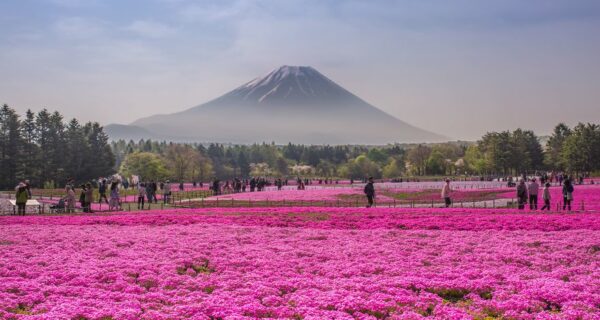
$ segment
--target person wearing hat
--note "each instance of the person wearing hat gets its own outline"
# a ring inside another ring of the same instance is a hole
[[[372,207],[374,203],[375,193],[373,177],[369,177],[368,181],[364,188],[364,192],[367,198],[368,203],[366,207],[368,208]]]
[[[531,210],[537,210],[538,208],[538,201],[539,185],[536,180],[536,178],[532,178],[532,179],[528,186],[529,202],[530,211]]]
[[[446,179],[445,182],[445,183],[442,189],[441,196],[444,199],[445,203],[445,207],[448,208],[452,203],[451,198],[451,194],[450,179]]]
[[[17,214],[20,215],[25,215],[26,209],[26,205],[27,201],[30,197],[29,195],[27,183],[25,181],[21,181],[15,188],[15,192],[16,192],[15,196],[17,209]]]

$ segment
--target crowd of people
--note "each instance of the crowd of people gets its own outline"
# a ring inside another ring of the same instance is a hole
[[[521,178],[516,188],[517,201],[518,205],[518,209],[523,210],[529,202],[529,210],[538,210],[538,198],[540,191],[540,185],[535,177],[530,179],[527,184],[525,178]],[[572,210],[574,188],[574,184],[569,176],[567,176],[560,180],[560,185],[562,188],[563,204],[562,206],[563,210]],[[540,210],[551,210],[551,196],[550,189],[551,185],[550,181],[543,178],[540,178],[543,187],[542,192],[542,197],[544,205]]]
[[[157,194],[162,194],[162,202],[167,205],[172,199],[172,183],[168,180],[157,182],[153,180],[143,182],[139,181],[137,177],[125,178],[115,175],[109,178],[101,178],[80,185],[79,199],[77,199],[74,179],[68,179],[65,189],[65,194],[55,207],[69,213],[74,212],[77,200],[84,212],[92,213],[92,205],[95,201],[94,188],[98,191],[98,204],[107,203],[109,211],[117,211],[122,209],[120,190],[132,188],[137,189],[137,209],[144,209],[146,204],[159,203]],[[550,188],[553,183],[562,187],[563,203],[563,210],[572,210],[574,184],[583,184],[585,178],[581,175],[575,179],[563,173],[547,172],[529,178],[524,175],[516,180],[512,177],[500,178],[508,182],[508,187],[516,187],[518,209],[523,210],[528,204],[530,210],[538,210],[539,195],[544,203],[540,210],[551,210],[551,197]],[[278,190],[290,184],[289,179],[256,177],[246,179],[236,178],[222,182],[215,178],[210,185],[209,189],[213,195],[220,195],[224,193],[257,192],[264,191],[267,186],[276,186]],[[28,180],[23,180],[15,187],[17,212],[20,216],[25,214],[27,200],[32,199],[31,188]],[[339,184],[339,180],[328,178],[311,179],[297,177],[295,182],[297,190],[305,190],[307,185],[318,184]],[[367,208],[374,206],[375,193],[374,178],[370,177],[361,180],[365,185],[363,190],[367,201]],[[450,207],[452,203],[451,179],[446,179],[440,194],[446,208]],[[184,183],[180,182],[178,187],[180,191],[184,191]],[[194,187],[203,187],[203,183],[193,182]],[[350,184],[354,184],[354,179],[350,179]],[[590,183],[595,184],[592,179]]]
[[[547,176],[541,176],[540,179],[542,186],[538,184],[536,176],[528,179],[524,176],[519,179],[519,183],[516,186],[516,190],[518,209],[523,210],[529,203],[529,210],[538,210],[538,197],[540,193],[540,188],[542,187],[541,192],[542,199],[544,204],[540,210],[551,210],[551,201],[552,197],[550,192],[551,182],[556,181],[562,188],[562,197],[563,195],[562,209],[571,211],[573,202],[574,184],[571,177],[563,175],[549,177]],[[374,206],[375,192],[373,177],[369,177],[363,191],[367,199],[367,208]],[[441,197],[444,201],[446,209],[452,205],[452,189],[450,185],[451,179],[446,179],[441,191]],[[583,185],[583,178],[577,181]],[[589,183],[594,184],[593,180]]]
[[[236,178],[223,182],[215,178],[210,185],[210,189],[215,196],[230,193],[237,193],[249,191],[250,192],[259,192],[264,191],[266,187],[276,186],[279,191],[285,186],[290,185],[290,179],[274,178],[271,179],[263,177],[252,177],[248,179]],[[339,180],[334,180],[331,178],[325,178],[313,179],[296,177],[296,188],[299,190],[305,190],[306,186],[316,184],[322,185],[333,184],[339,184]]]

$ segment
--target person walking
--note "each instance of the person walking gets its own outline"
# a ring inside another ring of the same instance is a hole
[[[523,179],[520,179],[519,183],[517,186],[516,191],[517,189],[518,209],[520,210],[524,209],[525,205],[527,202],[528,197],[527,192],[527,188]]]
[[[146,187],[144,183],[142,183],[138,188],[138,199],[137,197],[138,210],[142,210],[144,209],[144,205],[145,197],[147,196]]]
[[[112,211],[119,211],[120,209],[120,202],[119,187],[119,183],[115,181],[111,183],[110,194],[110,199],[109,210]]]
[[[572,209],[571,204],[573,200],[573,196],[574,188],[570,178],[565,178],[563,182],[562,192],[563,196],[563,210],[565,210],[568,208],[569,212]]]
[[[17,209],[17,214],[20,215],[25,215],[26,211],[26,204],[29,198],[29,193],[27,189],[27,184],[23,181],[22,180],[15,188],[15,192],[16,192],[15,196]]]
[[[163,187],[163,204],[167,204],[170,203],[171,191],[171,185],[170,180],[166,180],[166,181]]]
[[[450,179],[447,179],[446,178],[445,183],[442,189],[441,196],[444,199],[446,208],[450,207],[452,203],[451,196],[451,190],[452,192],[450,185]]]
[[[93,213],[91,206],[94,201],[93,189],[92,185],[89,181],[85,186],[86,187],[84,193],[84,212],[91,213]]]
[[[66,190],[65,200],[66,204],[66,212],[69,213],[73,213],[75,210],[75,206],[76,198],[74,188],[72,185],[67,185]]]
[[[364,192],[367,198],[368,203],[366,207],[368,208],[372,207],[374,203],[375,193],[373,177],[369,177],[368,181],[364,188]]]
[[[538,199],[539,185],[536,180],[536,178],[532,178],[532,179],[528,186],[529,202],[530,211],[531,210],[537,210],[538,208]]]
[[[542,211],[546,209],[549,211],[550,211],[551,196],[550,191],[550,183],[548,182],[547,181],[543,189],[543,197],[544,205],[541,209]]]

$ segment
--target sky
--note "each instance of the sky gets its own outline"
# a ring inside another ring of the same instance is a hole
[[[521,128],[530,129],[541,135],[548,134],[557,123],[600,122],[600,1],[594,0],[467,0],[344,1],[316,0],[2,0],[0,6],[0,100],[23,114],[28,108],[37,111],[44,107],[61,112],[65,117],[102,123],[129,123],[144,116],[180,111],[206,102],[282,65],[310,65],[371,104],[406,122],[457,139],[475,140],[486,132]]]

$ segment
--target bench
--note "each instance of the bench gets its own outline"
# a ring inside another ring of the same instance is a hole
[[[41,203],[36,200],[35,200],[29,199],[31,200],[27,200],[26,204],[26,208],[30,206],[37,206],[38,208],[38,214],[41,214]],[[16,200],[9,200],[10,203],[13,207],[13,212],[16,216],[17,212],[17,207]]]

